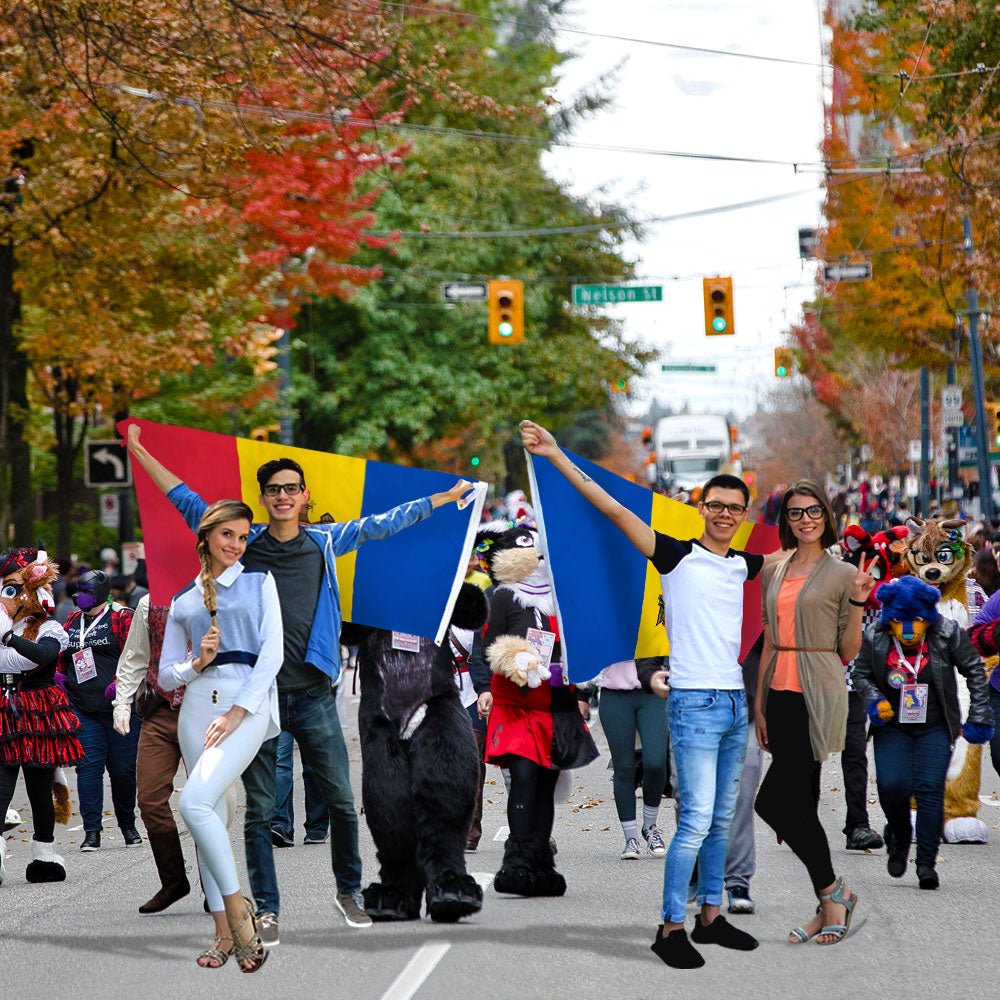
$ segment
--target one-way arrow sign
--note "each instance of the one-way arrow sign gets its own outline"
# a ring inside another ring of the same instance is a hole
[[[124,442],[120,440],[87,441],[85,447],[85,485],[89,487],[130,486],[132,482],[131,471]]]
[[[487,301],[487,282],[451,282],[441,284],[441,295],[446,302],[467,301]]]

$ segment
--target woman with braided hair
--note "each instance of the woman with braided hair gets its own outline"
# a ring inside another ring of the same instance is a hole
[[[207,508],[199,524],[196,545],[202,568],[197,578],[173,598],[164,638],[159,677],[160,687],[167,692],[185,684],[177,731],[189,777],[180,797],[179,808],[197,846],[201,878],[216,930],[213,944],[196,958],[202,968],[220,968],[232,953],[243,972],[255,972],[266,959],[250,903],[242,897],[227,828],[226,792],[256,755],[262,743],[280,733],[276,679],[282,661],[283,631],[276,586],[270,573],[248,569],[240,562],[246,547],[253,516],[250,507],[238,500],[219,500]]]

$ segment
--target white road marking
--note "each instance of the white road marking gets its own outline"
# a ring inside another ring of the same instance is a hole
[[[1000,807],[1000,800],[997,799],[991,796],[980,795],[979,797],[981,802],[985,804],[997,807]]]
[[[509,826],[501,826],[498,830],[493,839],[494,842],[502,842],[509,838]]]
[[[423,945],[410,960],[384,994],[380,1000],[411,1000],[450,948],[450,942]]]
[[[492,884],[494,877],[494,873],[470,872],[469,875],[476,881],[479,886],[485,890],[489,889]]]
[[[82,824],[68,828],[68,832],[73,832],[78,831],[83,829],[83,824]]]

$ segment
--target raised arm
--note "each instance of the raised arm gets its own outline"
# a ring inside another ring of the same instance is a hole
[[[140,427],[134,423],[128,426],[127,439],[127,446],[131,455],[143,468],[153,480],[155,484],[164,494],[168,494],[174,487],[181,484],[182,480],[167,469],[149,453],[140,440]]]
[[[533,422],[526,420],[520,423],[522,442],[527,451],[533,455],[547,458],[590,503],[616,525],[642,554],[648,558],[653,556],[655,545],[655,535],[651,527],[635,514],[623,506],[571,461],[567,455],[560,449],[551,433]]]

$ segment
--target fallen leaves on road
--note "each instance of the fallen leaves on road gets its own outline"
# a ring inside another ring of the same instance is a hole
[[[602,804],[604,800],[600,798],[591,798],[572,808],[572,813],[578,813],[584,810],[592,809]]]

